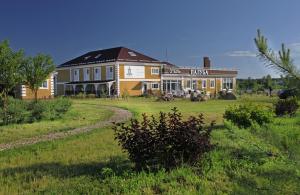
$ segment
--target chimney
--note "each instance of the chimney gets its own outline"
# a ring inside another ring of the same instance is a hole
[[[204,57],[203,59],[203,63],[204,69],[210,69],[211,65],[209,57]]]

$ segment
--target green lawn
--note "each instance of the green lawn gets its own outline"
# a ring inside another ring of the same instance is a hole
[[[211,101],[198,103],[180,100],[173,102],[157,102],[153,99],[131,98],[127,101],[123,100],[106,100],[102,99],[86,100],[76,100],[74,105],[80,105],[84,108],[102,105],[112,105],[126,108],[134,112],[136,117],[140,117],[142,112],[156,115],[160,111],[168,111],[175,106],[179,108],[185,116],[202,112],[211,119],[217,119],[220,127],[213,131],[213,141],[216,145],[215,149],[207,155],[203,162],[203,172],[189,167],[181,167],[168,173],[162,170],[156,173],[134,172],[131,164],[114,139],[113,132],[110,128],[98,129],[86,134],[74,136],[68,138],[7,151],[0,152],[0,194],[33,193],[60,194],[109,194],[113,193],[136,194],[153,194],[157,193],[174,194],[281,194],[297,194],[300,190],[300,112],[293,118],[276,118],[272,124],[265,127],[248,129],[238,129],[227,122],[223,123],[221,118],[225,108],[231,104],[249,101],[267,106],[274,100],[264,97],[249,97],[242,100],[234,101]],[[97,112],[107,112],[99,108]]]
[[[93,124],[94,123],[108,119],[113,113],[109,110],[105,109],[99,105],[95,105],[87,106],[77,101],[73,101],[73,104],[71,108],[61,119],[52,121],[48,121],[44,120],[39,122],[37,122],[30,124],[14,124],[6,126],[0,126],[0,144],[18,140],[18,139],[30,137],[48,133],[53,132],[66,131],[74,128]]]

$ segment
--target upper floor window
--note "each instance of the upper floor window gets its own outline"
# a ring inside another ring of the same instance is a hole
[[[113,72],[114,74],[113,70],[113,66],[107,66],[106,69],[106,80],[112,80],[114,75]]]
[[[157,67],[152,67],[151,70],[151,74],[154,75],[159,75],[159,68]]]
[[[94,80],[101,80],[101,67],[96,67],[94,70]]]
[[[84,68],[84,81],[89,81],[90,79],[90,68]]]
[[[73,81],[79,81],[79,69],[75,69],[74,72],[74,76],[73,74],[74,78],[73,76]]]

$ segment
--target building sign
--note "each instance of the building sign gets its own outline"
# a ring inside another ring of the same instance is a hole
[[[145,67],[143,66],[125,66],[124,68],[125,70],[124,75],[125,73],[124,78],[145,78]]]
[[[199,75],[197,76],[204,75],[208,75],[208,71],[207,70],[199,69],[191,69],[191,75]]]

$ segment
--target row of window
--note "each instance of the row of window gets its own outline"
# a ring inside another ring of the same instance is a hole
[[[114,73],[113,66],[106,66],[106,80],[112,80],[114,76]],[[94,69],[94,80],[101,80],[101,67],[97,67],[95,68]],[[85,68],[83,69],[84,73],[84,81],[89,81],[90,79],[90,68]],[[73,76],[73,81],[79,81],[79,69],[74,69]]]
[[[112,80],[114,75],[113,66],[106,66],[106,80]],[[101,80],[101,67],[95,67],[94,70],[94,80]],[[90,79],[90,68],[85,68],[83,69],[84,73],[84,81],[89,81]],[[73,73],[73,81],[79,81],[79,69],[75,69]],[[151,74],[154,75],[159,75],[159,68],[157,67],[152,67],[151,70]]]
[[[166,91],[182,90],[182,87],[181,80],[163,80],[163,90]],[[222,89],[233,89],[233,78],[223,78],[222,81]],[[189,89],[197,89],[197,80],[187,80],[187,84],[186,88]],[[207,88],[207,79],[202,79],[201,81],[202,89]],[[216,85],[215,80],[216,79],[210,79],[210,83],[209,84],[210,88],[215,88]]]

